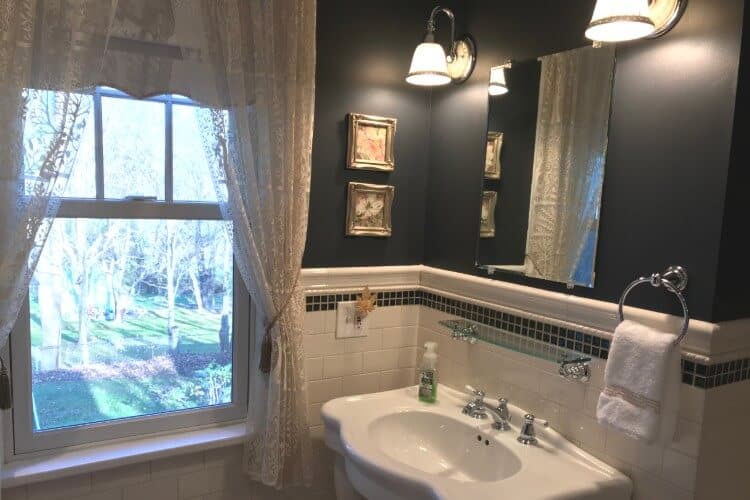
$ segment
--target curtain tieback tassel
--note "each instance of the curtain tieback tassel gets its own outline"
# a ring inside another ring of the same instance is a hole
[[[287,296],[282,306],[271,320],[266,324],[265,331],[261,346],[259,369],[261,373],[269,374],[275,364],[273,353],[274,348],[271,336],[271,331],[284,311],[286,310],[296,290],[298,284],[301,271],[301,266],[297,272],[294,284],[291,290]]]

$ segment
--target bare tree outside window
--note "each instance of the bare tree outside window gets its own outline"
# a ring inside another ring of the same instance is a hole
[[[89,101],[101,118],[101,127],[89,119],[67,188],[60,215],[54,222],[29,289],[29,308],[34,431],[232,403],[232,376],[233,254],[204,157],[194,103],[171,98],[138,101],[115,95],[98,95]],[[29,146],[44,140],[44,107],[54,105],[54,92],[32,91],[28,102],[33,111],[24,131]],[[185,216],[136,217],[141,205],[127,198],[131,196],[150,197],[143,206],[163,204],[186,208]],[[108,207],[109,202],[123,208],[114,215],[97,207]],[[206,214],[210,208],[216,216],[191,217],[191,213]]]

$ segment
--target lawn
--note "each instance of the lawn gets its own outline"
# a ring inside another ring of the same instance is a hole
[[[32,389],[35,413],[35,428],[39,430],[226,403],[231,402],[231,352],[222,353],[219,342],[220,314],[183,307],[175,307],[175,324],[179,327],[180,341],[176,351],[169,350],[166,308],[161,297],[140,298],[135,302],[140,314],[126,316],[121,322],[89,319],[89,363],[84,365],[78,339],[78,322],[67,322],[63,324],[60,367],[42,369],[38,359],[41,355],[42,335],[37,300],[30,300],[32,359]]]

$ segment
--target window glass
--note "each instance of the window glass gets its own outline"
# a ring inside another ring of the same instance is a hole
[[[217,202],[216,193],[205,154],[199,126],[198,115],[202,110],[195,106],[175,104],[172,109],[173,115],[173,163],[174,179],[173,196],[175,200],[188,201]]]
[[[104,185],[104,198],[120,199],[130,196],[153,196],[162,201],[165,197],[165,107],[164,103],[112,97],[102,97],[102,117]]]
[[[232,305],[233,255],[222,220],[169,220],[58,218],[53,224],[30,286],[29,297],[33,426],[34,431],[232,403]]]

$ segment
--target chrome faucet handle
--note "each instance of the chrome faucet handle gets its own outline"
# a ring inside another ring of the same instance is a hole
[[[497,414],[497,418],[493,425],[493,429],[505,431],[510,430],[510,426],[509,421],[512,420],[507,406],[508,402],[507,398],[502,397],[498,397],[498,405],[494,412]]]
[[[520,434],[517,439],[517,441],[525,445],[532,445],[537,444],[537,438],[535,437],[535,433],[534,424],[535,418],[533,414],[526,414],[524,417],[524,421],[521,430]]]
[[[472,394],[473,399],[464,406],[462,413],[476,419],[486,419],[487,415],[484,406],[484,402],[485,392],[479,389],[476,389],[470,385],[466,385],[466,390]]]
[[[468,392],[472,394],[474,398],[473,402],[479,404],[484,403],[484,398],[486,394],[483,390],[477,389],[470,385],[466,385],[465,387]]]
[[[509,416],[507,404],[508,404],[508,399],[503,397],[498,397],[498,410],[504,412],[507,416],[507,420],[510,420],[510,416]]]

